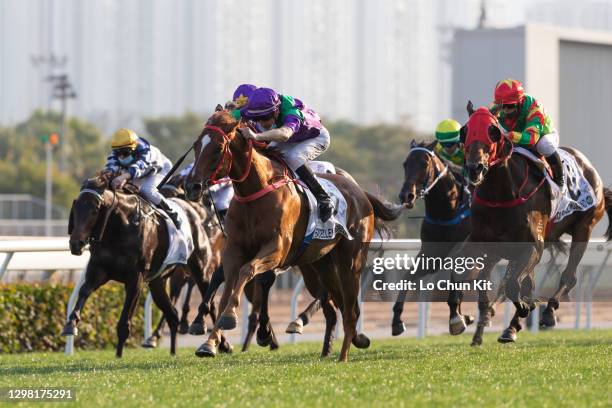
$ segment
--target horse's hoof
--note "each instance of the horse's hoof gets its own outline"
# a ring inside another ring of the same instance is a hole
[[[233,352],[233,348],[229,341],[225,340],[219,345],[219,352],[227,354],[232,354]]]
[[[286,329],[286,333],[291,334],[303,334],[303,325],[302,320],[299,318],[289,323],[289,324]]]
[[[462,315],[458,315],[458,316],[451,319],[450,318],[449,325],[449,333],[452,335],[459,335],[463,333],[466,329],[466,324],[463,316]]]
[[[223,330],[231,330],[236,328],[237,324],[237,316],[235,313],[221,315],[217,323],[219,328]]]
[[[62,331],[61,336],[77,336],[78,334],[78,330],[76,326],[71,323],[67,323],[64,327]]]
[[[193,322],[189,328],[187,332],[191,335],[204,335],[206,332],[207,327],[204,323],[198,322]]]
[[[398,336],[402,334],[405,330],[405,326],[403,321],[399,321],[392,324],[392,336]]]
[[[279,344],[275,342],[271,342],[270,345],[270,351],[275,351],[279,349]]]
[[[207,341],[206,343],[204,343],[195,351],[195,355],[200,358],[205,357],[215,357],[217,353],[216,348],[215,346],[211,346]]]
[[[353,338],[352,343],[355,347],[362,349],[367,349],[370,345],[370,340],[365,334],[361,333],[359,334],[358,334]]]
[[[473,338],[472,343],[471,341],[471,346],[481,346],[483,341],[481,337],[478,338]]]
[[[518,316],[521,318],[527,318],[531,310],[528,304],[525,303],[521,301],[516,304],[515,305],[517,310]]]
[[[513,343],[516,341],[517,337],[516,332],[508,327],[499,337],[498,340],[499,343]]]
[[[257,344],[261,347],[265,347],[270,345],[272,342],[272,336],[271,332],[269,333],[268,333],[267,337],[260,337],[258,332],[257,334],[256,339]]]
[[[546,329],[553,328],[556,326],[557,320],[556,322],[556,317],[554,313],[554,310],[545,309],[542,315],[542,317],[540,323],[541,328]]]
[[[475,317],[471,315],[463,315],[465,323],[468,326],[474,323],[475,321]]]
[[[178,333],[183,335],[188,333],[189,332],[190,326],[187,321],[182,321],[179,323],[178,332]]]
[[[141,345],[143,348],[147,348],[151,349],[153,348],[157,348],[157,338],[154,336],[150,336],[150,337],[144,340]]]

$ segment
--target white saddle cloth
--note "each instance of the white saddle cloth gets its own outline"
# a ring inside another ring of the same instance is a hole
[[[328,180],[320,177],[318,179],[321,185],[331,197],[336,206],[335,214],[329,220],[324,223],[319,219],[318,206],[317,201],[313,194],[308,188],[301,184],[305,191],[309,201],[310,210],[308,224],[306,232],[305,241],[309,241],[313,239],[324,240],[330,240],[335,238],[338,233],[351,240],[353,239],[349,233],[346,225],[347,213],[347,203],[345,198],[334,184]]]
[[[173,265],[180,264],[186,264],[194,249],[194,243],[190,223],[182,207],[176,203],[175,199],[167,199],[168,204],[178,215],[181,225],[180,231],[177,229],[173,222],[164,211],[160,211],[167,224],[169,237],[169,242],[168,251],[165,259],[157,274],[153,275],[154,277],[164,273],[167,268]]]
[[[548,172],[544,171],[547,180],[551,190],[551,213],[550,218],[555,224],[576,211],[585,211],[596,205],[596,195],[591,185],[585,177],[574,156],[562,149],[557,149],[562,160],[566,183],[566,188],[562,192],[557,184],[553,181]],[[515,147],[514,151],[537,163],[542,161],[530,151],[520,147]]]

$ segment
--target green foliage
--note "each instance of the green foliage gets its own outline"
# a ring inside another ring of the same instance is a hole
[[[205,119],[197,114],[191,112],[187,112],[182,116],[164,116],[157,118],[145,118],[144,123],[145,129],[150,142],[158,147],[173,162],[183,155],[188,148],[196,139],[202,130]],[[193,156],[186,158],[187,163],[191,160],[193,160]]]
[[[65,344],[64,338],[60,335],[66,319],[66,309],[73,286],[38,284],[0,284],[0,354],[34,351],[55,351],[62,350]],[[116,325],[124,303],[124,290],[122,285],[113,283],[104,286],[95,291],[88,300],[83,310],[78,328],[79,332],[75,339],[75,347],[90,350],[110,347],[116,344]],[[141,343],[143,332],[143,314],[137,311],[132,320],[131,336],[126,344],[133,346]],[[144,302],[144,296],[140,296],[141,306]]]
[[[45,146],[41,138],[52,133],[59,133],[61,126],[61,117],[59,113],[36,111],[25,121],[12,128],[0,128],[0,172],[3,176],[0,180],[0,193],[26,193],[42,198],[45,193],[46,157]],[[101,133],[95,126],[79,119],[71,118],[67,120],[65,139],[59,143],[66,142],[66,169],[62,173],[58,169],[60,155],[59,144],[53,148],[53,202],[67,208],[78,192],[81,182],[92,175],[103,166],[107,153]]]

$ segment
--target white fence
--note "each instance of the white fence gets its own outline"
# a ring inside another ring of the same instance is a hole
[[[89,259],[89,253],[85,252],[81,257],[72,256],[69,251],[68,238],[39,238],[35,239],[20,239],[0,240],[0,253],[4,253],[5,257],[0,265],[0,282],[8,270],[34,271],[39,270],[77,270],[82,271],[79,281],[76,285],[70,298],[67,314],[73,309],[85,275],[84,270]],[[590,245],[582,261],[578,276],[577,292],[585,294],[579,296],[576,305],[575,329],[580,328],[581,324],[580,316],[582,303],[586,303],[586,315],[585,326],[588,330],[591,326],[592,296],[593,290],[606,267],[612,266],[612,243],[608,243],[601,239],[590,240]],[[371,246],[371,251],[380,251],[377,257],[388,251],[406,251],[416,253],[420,247],[420,240],[391,240],[382,242],[376,240]],[[425,337],[429,310],[429,302],[420,302],[418,310],[418,337]],[[304,285],[301,278],[294,290],[291,300],[291,319],[297,318],[297,302]],[[149,294],[145,306],[145,337],[151,334],[151,312],[152,302]],[[69,355],[73,353],[73,336],[67,336],[65,353]],[[507,303],[504,314],[505,325],[510,320],[510,309]],[[531,328],[533,332],[538,330],[537,318]],[[363,306],[359,324],[361,327],[364,317]],[[244,323],[242,329],[243,339],[247,329]],[[366,280],[362,284],[362,288],[371,283]],[[290,341],[295,342],[297,337],[291,336]],[[242,302],[245,308],[247,302]],[[241,319],[246,322],[245,318]]]

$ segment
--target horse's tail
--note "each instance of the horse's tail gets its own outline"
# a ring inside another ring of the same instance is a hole
[[[378,232],[381,238],[391,238],[392,234],[388,227],[385,225],[384,221],[392,221],[398,219],[404,208],[403,206],[390,203],[384,202],[370,193],[364,191],[374,210],[375,220],[375,228]]]
[[[604,188],[604,195],[605,209],[608,216],[608,227],[606,231],[605,235],[608,241],[612,241],[612,189],[608,188]]]

